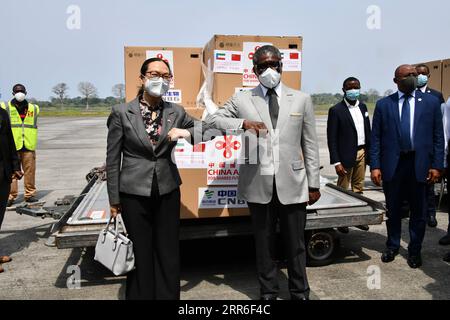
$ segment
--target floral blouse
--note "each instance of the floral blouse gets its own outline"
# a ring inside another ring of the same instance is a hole
[[[160,138],[162,127],[163,104],[162,100],[158,106],[154,107],[150,106],[147,101],[144,100],[142,96],[140,98],[140,109],[146,131],[147,131],[151,144],[155,146],[158,142]]]

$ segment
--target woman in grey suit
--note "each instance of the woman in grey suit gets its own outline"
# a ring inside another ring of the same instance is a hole
[[[180,293],[179,258],[179,248],[180,178],[176,164],[170,159],[178,138],[192,139],[194,135],[194,119],[187,114],[181,106],[163,101],[162,96],[167,92],[172,76],[169,64],[162,59],[154,58],[145,61],[142,66],[140,78],[142,86],[137,98],[129,103],[114,106],[108,119],[107,160],[107,184],[112,217],[121,212],[134,247],[136,269],[128,274],[126,285],[126,299],[179,299]]]

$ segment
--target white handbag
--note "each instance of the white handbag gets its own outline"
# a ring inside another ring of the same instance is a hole
[[[129,238],[124,223],[120,214],[118,214],[116,218],[111,217],[105,229],[101,231],[96,245],[94,261],[95,260],[99,262],[115,274],[116,276],[123,275],[134,269],[135,261],[132,242]],[[124,234],[119,232],[119,223],[122,224]],[[114,228],[111,227],[111,222],[114,221]]]

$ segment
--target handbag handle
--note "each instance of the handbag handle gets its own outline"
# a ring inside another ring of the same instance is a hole
[[[119,213],[116,218],[118,223],[117,222],[116,230],[116,234],[118,234],[118,226],[119,222],[121,224],[125,235],[128,236],[128,233],[124,222],[121,214]]]
[[[116,217],[112,217],[112,215],[109,220],[105,229],[105,232],[110,229],[111,222],[114,221],[114,234],[116,239],[118,238],[119,234],[118,227],[120,222],[120,225],[121,223],[125,235],[128,236],[128,233],[122,218],[121,214],[119,212]]]

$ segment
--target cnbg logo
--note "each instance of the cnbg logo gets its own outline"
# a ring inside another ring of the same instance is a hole
[[[214,195],[214,191],[210,190],[206,190],[205,193],[204,193],[207,199],[212,199]]]

